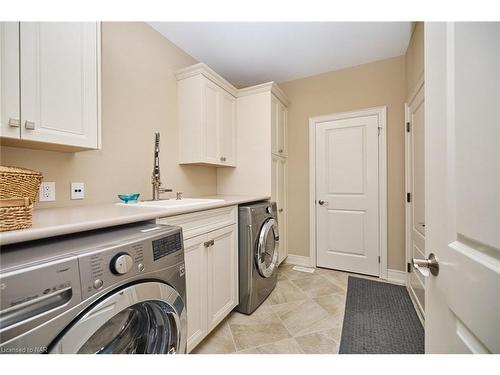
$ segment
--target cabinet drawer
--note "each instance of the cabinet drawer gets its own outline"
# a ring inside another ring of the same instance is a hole
[[[237,223],[237,206],[229,206],[221,208],[191,213],[157,219],[157,223],[175,225],[182,227],[184,239],[188,239],[205,233]]]

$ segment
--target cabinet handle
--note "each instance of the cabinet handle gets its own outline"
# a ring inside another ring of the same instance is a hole
[[[35,128],[35,122],[26,120],[25,123],[25,128],[29,130],[34,130]]]
[[[281,212],[279,213],[283,212],[283,208],[281,208],[277,210],[279,211],[277,212]]]
[[[20,127],[20,121],[19,119],[9,118],[8,125],[11,127]]]
[[[204,242],[204,247],[208,248],[209,247],[214,245],[214,240],[212,240]]]
[[[279,153],[283,153],[283,149],[279,149],[278,151]]]
[[[222,156],[220,157],[220,161],[225,162],[226,161],[226,157]]]

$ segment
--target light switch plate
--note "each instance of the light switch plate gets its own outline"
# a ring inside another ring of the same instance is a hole
[[[55,201],[55,193],[56,195],[55,188],[55,182],[42,182],[39,189],[39,201],[42,202]]]
[[[82,182],[75,182],[71,183],[71,199],[73,200],[84,199],[85,197],[85,184]]]

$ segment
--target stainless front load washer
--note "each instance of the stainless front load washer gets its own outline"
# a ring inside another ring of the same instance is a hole
[[[0,317],[0,353],[185,353],[187,332],[185,272],[182,231],[180,227],[142,223],[15,245],[4,246],[1,250],[0,281],[1,292]]]
[[[269,295],[277,284],[277,272],[279,257],[279,236],[276,203],[272,202],[260,202],[247,205],[240,205],[239,211],[239,304],[236,308],[237,311],[250,315]]]

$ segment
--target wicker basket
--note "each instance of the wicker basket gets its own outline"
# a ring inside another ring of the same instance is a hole
[[[31,202],[35,202],[42,179],[42,173],[23,168],[6,166],[0,166],[0,199],[21,198],[29,198]]]
[[[30,228],[32,225],[33,201],[29,198],[17,198],[13,199],[0,199],[0,232],[21,229]]]

